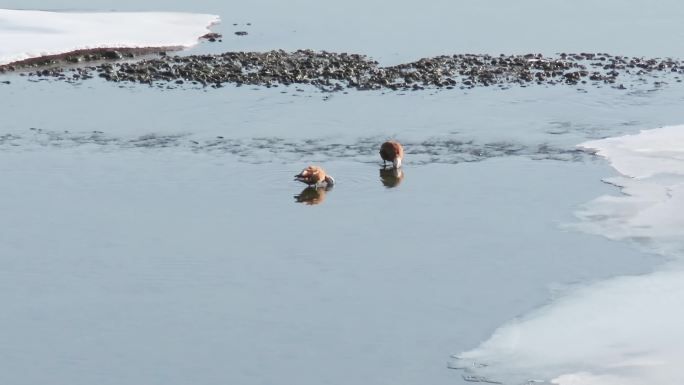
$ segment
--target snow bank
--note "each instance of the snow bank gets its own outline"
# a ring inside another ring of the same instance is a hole
[[[78,50],[105,48],[189,47],[196,44],[199,37],[209,32],[209,26],[220,21],[218,16],[205,14],[142,12],[73,13],[0,9],[0,65],[43,56],[56,55]]]
[[[684,359],[684,280],[684,155],[684,126],[673,126],[643,132],[639,134],[584,143],[581,147],[595,149],[623,175],[609,181],[623,188],[625,195],[601,197],[587,204],[579,214],[581,229],[617,240],[626,240],[667,257],[672,261],[661,271],[642,276],[616,278],[575,290],[551,304],[498,329],[491,338],[476,349],[461,354],[452,366],[464,369],[471,380],[500,381],[507,384],[522,384],[532,380],[561,385],[635,385],[640,384],[680,385],[682,376],[681,364]]]

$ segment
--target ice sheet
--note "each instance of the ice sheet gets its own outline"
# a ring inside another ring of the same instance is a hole
[[[614,168],[623,175],[605,180],[620,187],[626,195],[618,196],[603,196],[587,204],[578,214],[582,221],[580,227],[587,231],[603,235],[612,239],[632,241],[673,259],[684,259],[684,243],[681,238],[684,233],[684,219],[680,214],[684,208],[684,126],[671,126],[658,129],[643,131],[639,134],[588,142],[581,147],[596,149],[599,155],[606,157]]]
[[[208,26],[219,21],[219,16],[204,14],[161,12],[113,12],[91,13],[51,12],[41,11],[0,9],[0,65],[42,56],[56,55],[78,50],[103,48],[189,47],[196,44],[199,37],[209,32]]]
[[[684,309],[681,305],[684,297],[684,223],[681,214],[684,208],[684,126],[671,126],[622,137],[586,142],[581,147],[595,150],[609,161],[622,175],[608,181],[623,188],[624,196],[603,196],[587,204],[578,214],[581,220],[580,229],[618,240],[626,240],[666,257],[671,261],[659,271],[641,276],[618,277],[575,290],[543,308],[499,328],[490,339],[474,350],[460,354],[452,366],[465,369],[465,376],[471,380],[492,381],[515,384],[534,380],[561,385],[614,385],[648,384],[673,385],[681,383],[681,363],[684,356]]]

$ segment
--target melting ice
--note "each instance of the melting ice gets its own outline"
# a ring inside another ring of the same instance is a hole
[[[644,384],[677,385],[681,383],[681,366],[684,358],[684,239],[684,126],[671,126],[631,135],[588,142],[580,145],[605,157],[621,175],[607,181],[622,188],[624,195],[600,197],[585,205],[578,214],[580,229],[616,240],[627,241],[668,258],[669,262],[658,271],[642,276],[618,277],[575,290],[549,305],[499,328],[490,339],[474,350],[459,354],[452,367],[464,369],[464,378],[471,380],[515,384],[535,382],[563,385],[629,385]]]

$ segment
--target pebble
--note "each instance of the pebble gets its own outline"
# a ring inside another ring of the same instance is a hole
[[[0,72],[33,69],[28,75],[35,78],[52,78],[69,82],[80,82],[98,75],[107,81],[141,83],[157,86],[161,84],[174,88],[192,85],[217,88],[227,84],[272,87],[280,85],[309,85],[324,91],[335,92],[348,89],[401,91],[431,89],[470,89],[476,87],[496,87],[505,89],[513,85],[589,85],[618,84],[615,89],[628,89],[629,81],[647,77],[655,78],[667,74],[677,75],[684,72],[684,62],[672,59],[613,56],[603,53],[563,53],[550,57],[534,53],[519,55],[458,54],[438,56],[392,66],[383,66],[365,55],[307,50],[288,52],[281,50],[262,52],[228,52],[220,54],[183,56],[167,55],[135,61],[116,61],[120,59],[133,57],[132,53],[115,50],[106,50],[65,57],[61,60],[47,59],[24,66],[0,66]],[[221,34],[207,34],[204,39],[219,39]],[[237,35],[247,35],[246,31],[237,31]],[[91,63],[99,60],[105,63]]]
[[[207,40],[211,42],[215,42],[223,37],[222,36],[222,35],[218,33],[207,33],[199,38]]]

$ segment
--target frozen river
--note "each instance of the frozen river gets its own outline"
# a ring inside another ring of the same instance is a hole
[[[543,368],[528,364],[526,357],[548,356],[548,341],[568,343],[552,336],[558,319],[547,314],[603,314],[605,302],[591,300],[593,292],[620,298],[624,276],[647,274],[678,255],[674,245],[662,252],[660,233],[633,233],[604,225],[625,212],[601,205],[600,196],[621,194],[619,188],[600,181],[618,174],[605,160],[575,151],[579,143],[680,123],[684,87],[678,84],[628,91],[565,86],[413,92],[406,94],[352,91],[327,98],[316,90],[229,88],[201,90],[162,90],[93,80],[79,85],[32,81],[16,75],[2,75],[0,86],[0,173],[3,177],[0,224],[0,345],[0,384],[238,384],[243,385],[460,384],[462,372],[446,369],[451,354],[463,352],[473,361],[493,364],[481,374],[507,382],[533,378],[551,379],[582,367],[583,357],[602,361],[601,339],[572,356],[552,356]],[[160,1],[60,1],[0,1],[0,8],[185,11],[219,14],[224,22],[214,29],[226,35],[222,43],[202,44],[189,52],[310,48],[365,53],[389,64],[442,53],[472,52],[503,53],[586,51],[680,57],[676,19],[679,3],[605,2],[586,13],[577,2],[495,2],[484,5],[446,2],[390,4],[278,2]],[[295,202],[303,187],[290,179],[309,162],[321,163],[338,182],[315,207]],[[376,146],[391,136],[407,144],[404,178],[392,189],[381,178]],[[608,317],[607,326],[622,325],[627,332],[606,342],[625,345],[631,329],[648,336],[648,331]],[[651,309],[661,317],[678,317],[657,306]],[[599,303],[597,313],[589,313],[581,305]],[[509,335],[531,336],[511,345]],[[515,346],[514,360],[501,347]],[[247,37],[233,36],[234,30],[248,30]],[[598,211],[608,222],[594,223]],[[592,335],[578,323],[577,333]],[[579,303],[576,313],[566,304]]]

